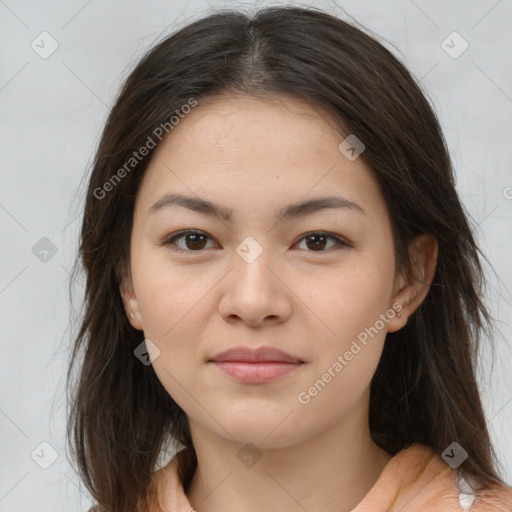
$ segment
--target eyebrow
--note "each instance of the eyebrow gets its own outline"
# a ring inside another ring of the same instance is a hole
[[[293,203],[286,206],[276,214],[276,222],[292,218],[301,217],[326,209],[338,209],[345,208],[365,214],[364,210],[355,202],[342,196],[330,195],[331,196],[318,197],[302,202]],[[186,208],[204,215],[218,218],[225,221],[232,221],[233,210],[204,199],[178,194],[165,194],[155,203],[151,207],[148,212],[148,216],[166,207],[179,206]]]

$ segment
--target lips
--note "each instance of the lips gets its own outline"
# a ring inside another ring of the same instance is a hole
[[[220,353],[213,357],[209,362],[213,364],[217,369],[230,378],[244,384],[265,384],[270,383],[282,377],[292,375],[300,368],[305,366],[305,362],[294,356],[273,347],[260,347],[257,349],[253,349],[246,347],[236,347]]]
[[[210,359],[210,361],[217,362],[235,362],[258,363],[266,362],[287,363],[298,364],[304,362],[300,359],[279,349],[272,347],[260,347],[256,349],[241,346],[239,347],[235,347],[219,353]]]

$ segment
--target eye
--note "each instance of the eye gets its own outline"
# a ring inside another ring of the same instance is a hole
[[[201,252],[205,247],[205,241],[212,238],[200,231],[192,230],[184,230],[173,234],[162,242],[163,245],[173,245],[178,248],[172,249],[182,253],[187,252]],[[308,248],[313,248],[313,250],[307,252],[325,252],[326,245],[328,245],[326,241],[330,239],[335,242],[333,246],[352,247],[349,243],[337,236],[323,231],[315,231],[306,233],[298,241],[304,240]],[[175,243],[183,239],[183,245],[181,246]]]
[[[163,245],[177,245],[175,242],[179,240],[184,239],[184,244],[185,248],[179,246],[175,250],[179,252],[201,252],[201,249],[204,249],[205,239],[211,238],[203,232],[192,230],[185,230],[176,233],[172,235],[163,241]]]
[[[309,232],[302,236],[300,240],[305,240],[306,246],[310,248],[313,247],[313,250],[307,252],[326,252],[324,249],[327,244],[326,240],[330,239],[335,242],[334,246],[350,247],[350,244],[339,237],[335,235],[322,231],[318,231],[314,232]]]

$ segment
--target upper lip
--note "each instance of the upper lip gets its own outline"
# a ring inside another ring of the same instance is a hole
[[[242,346],[238,346],[224,351],[215,355],[209,360],[212,361],[218,362],[225,361],[252,362],[275,362],[298,363],[302,363],[302,360],[274,347],[264,346],[254,349]]]

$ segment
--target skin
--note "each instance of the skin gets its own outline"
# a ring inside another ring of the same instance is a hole
[[[278,510],[340,512],[353,510],[373,485],[391,457],[373,442],[368,427],[369,386],[382,352],[386,333],[401,329],[426,295],[434,273],[437,256],[437,242],[423,234],[409,246],[419,280],[409,283],[396,271],[390,217],[376,180],[361,157],[351,162],[337,149],[344,137],[325,112],[302,101],[285,97],[264,100],[241,96],[220,96],[193,109],[160,144],[148,167],[136,199],[131,244],[130,267],[120,289],[132,327],[142,330],[161,352],[149,349],[155,371],[166,390],[187,414],[199,464],[187,495],[192,506],[201,512]],[[266,384],[243,384],[226,376],[207,360],[219,352],[238,345],[277,347],[306,361],[293,373]],[[401,317],[394,316],[307,405],[298,402],[298,393],[308,390],[366,328],[370,327],[397,302],[401,305]],[[274,214],[287,204],[333,193],[355,201],[365,213],[349,209],[326,209],[301,217],[275,222]],[[168,192],[204,197],[234,211],[232,221],[222,221],[176,205],[149,213],[150,207]],[[250,264],[235,251],[248,235],[254,238],[263,252]],[[351,245],[339,246],[329,237],[320,248],[303,237],[306,232],[321,230],[337,235]],[[199,243],[183,238],[168,246],[161,242],[183,228],[199,230],[208,237]],[[258,461],[249,467],[237,455],[249,442],[257,447]]]

